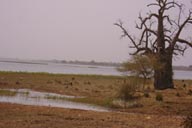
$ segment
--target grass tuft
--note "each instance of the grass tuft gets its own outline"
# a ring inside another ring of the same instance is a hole
[[[156,101],[158,101],[162,102],[163,100],[163,95],[161,93],[157,93],[156,96]]]

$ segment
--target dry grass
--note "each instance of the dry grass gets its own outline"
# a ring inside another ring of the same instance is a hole
[[[59,75],[40,73],[20,73],[0,72],[0,88],[25,88],[32,89],[37,91],[41,91],[50,92],[69,95],[82,96],[87,97],[83,99],[74,99],[78,102],[91,103],[110,107],[114,99],[118,96],[118,92],[121,86],[125,81],[124,77],[105,76],[83,75],[63,75],[57,74]],[[145,97],[145,92],[138,92],[136,102],[143,107],[133,107],[125,109],[123,108],[116,108],[116,110],[123,111],[141,113],[149,114],[170,115],[186,115],[191,108],[192,104],[192,95],[188,94],[189,90],[192,90],[192,81],[188,80],[188,81],[175,80],[176,89],[170,89],[162,91],[157,91],[153,90],[150,80],[146,87],[149,97]],[[163,94],[163,102],[158,102],[155,98],[157,93]]]
[[[145,92],[140,91],[135,94],[138,98],[133,101],[141,106],[139,107],[135,106],[124,108],[123,107],[115,108],[116,111],[120,111],[124,113],[113,112],[105,113],[65,109],[52,108],[46,107],[37,107],[0,103],[0,128],[21,128],[60,128],[67,127],[74,128],[98,128],[102,127],[109,128],[157,128],[179,128],[181,123],[183,120],[182,115],[187,115],[192,106],[192,95],[189,94],[189,90],[192,90],[192,81],[182,81],[176,80],[175,82],[176,88],[162,91],[156,91],[153,89],[150,81],[146,82],[149,84],[145,88]],[[113,100],[117,98],[121,85],[126,82],[124,77],[105,76],[83,75],[58,75],[42,73],[22,73],[0,72],[0,89],[13,88],[25,88],[40,91],[50,92],[68,95],[85,96],[85,98],[75,99],[74,101],[78,102],[91,103],[111,107]],[[163,102],[156,101],[156,95],[159,93],[163,94]],[[149,96],[145,97],[146,89]],[[132,102],[127,101],[127,104],[132,104]]]

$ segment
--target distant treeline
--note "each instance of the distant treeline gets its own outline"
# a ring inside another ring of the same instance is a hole
[[[34,64],[47,65],[47,63],[34,62],[30,62],[20,61],[12,61],[4,60],[0,60],[0,62],[11,63],[15,63],[28,64]]]
[[[116,67],[122,65],[120,63],[108,62],[102,62],[88,61],[77,61],[79,60],[73,61],[69,61],[68,61],[63,60],[59,62],[63,63],[68,64],[74,64],[87,65],[101,66],[115,66]]]
[[[176,70],[181,70],[188,71],[192,71],[192,65],[188,66],[189,67],[185,66],[173,66],[173,69]]]
[[[77,60],[73,61],[69,61],[63,60],[58,62],[68,64],[73,64],[88,65],[103,66],[112,66],[117,67],[121,66],[121,63],[107,62],[103,62],[89,61],[79,61]],[[192,65],[188,66],[189,67],[185,66],[173,66],[174,71],[175,70],[179,70],[192,71]]]

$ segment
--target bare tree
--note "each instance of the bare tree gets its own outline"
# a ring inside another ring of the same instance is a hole
[[[163,68],[159,69],[160,68],[154,69],[154,87],[157,89],[161,89],[174,88],[173,80],[173,76],[172,61],[174,55],[183,55],[185,51],[188,47],[192,47],[192,42],[181,37],[181,34],[184,29],[187,25],[192,25],[192,12],[190,9],[186,17],[183,12],[184,8],[184,5],[174,1],[175,0],[155,0],[155,2],[150,4],[146,6],[149,7],[153,7],[153,6],[157,8],[157,12],[149,12],[146,17],[143,18],[140,13],[139,18],[139,23],[136,23],[136,28],[141,31],[141,36],[138,38],[133,37],[126,29],[121,21],[120,21],[114,25],[118,26],[123,32],[122,38],[123,37],[128,37],[132,45],[130,48],[133,48],[137,50],[133,53],[133,55],[137,54],[152,55],[156,57],[158,62],[159,63],[163,65]],[[178,12],[178,15],[176,19],[171,17],[171,12],[172,10]]]

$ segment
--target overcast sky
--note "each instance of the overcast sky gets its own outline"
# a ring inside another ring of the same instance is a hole
[[[125,23],[129,31],[134,33],[135,22],[137,19],[139,12],[143,13],[147,10],[146,5],[154,0],[0,0],[0,57],[8,58],[31,59],[45,59],[86,60],[88,61],[93,60],[97,61],[118,62],[126,61],[129,57],[130,49],[128,48],[129,40],[125,39],[120,39],[121,31],[116,26],[112,25],[120,19],[122,19]],[[176,59],[173,64],[180,65],[192,65],[192,61],[191,57],[192,53],[192,49],[188,49],[184,58]],[[181,0],[188,5],[190,4],[189,0]],[[191,30],[183,34],[191,33]]]

